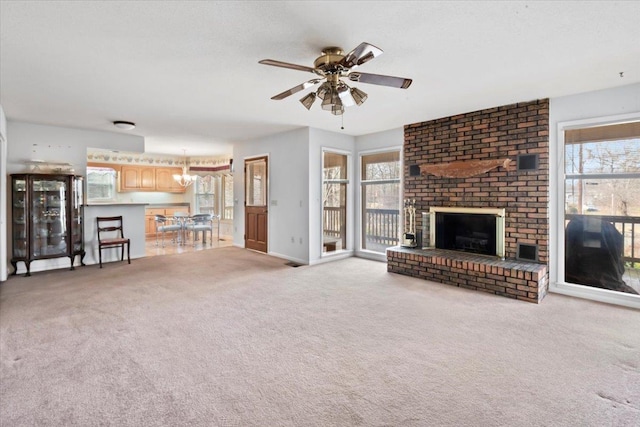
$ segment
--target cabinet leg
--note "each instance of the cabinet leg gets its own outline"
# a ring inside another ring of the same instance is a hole
[[[30,261],[24,261],[26,267],[27,273],[26,271],[25,277],[27,277],[31,276],[30,271]]]
[[[71,271],[75,270],[74,264],[75,258],[75,254],[73,254],[69,257],[70,259],[71,265],[70,269]]]
[[[85,266],[85,264],[83,260],[85,256],[86,252],[84,251],[83,250],[80,254],[80,260],[81,266]]]
[[[12,265],[13,269],[12,275],[16,275],[17,273],[17,261],[12,261],[14,260],[10,261],[11,265]]]

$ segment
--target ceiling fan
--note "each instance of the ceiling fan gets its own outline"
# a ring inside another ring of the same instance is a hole
[[[364,42],[345,55],[343,49],[339,47],[327,47],[322,50],[322,54],[314,62],[314,66],[310,67],[269,59],[258,61],[262,64],[314,73],[317,77],[294,87],[272,97],[273,100],[281,100],[291,95],[316,85],[320,84],[319,88],[303,97],[300,101],[309,111],[317,97],[322,100],[322,109],[329,111],[335,115],[343,114],[344,108],[354,105],[360,105],[367,99],[368,95],[360,89],[348,86],[341,78],[345,78],[351,81],[405,89],[411,85],[413,79],[353,71],[353,70],[383,53],[381,49],[368,43]]]

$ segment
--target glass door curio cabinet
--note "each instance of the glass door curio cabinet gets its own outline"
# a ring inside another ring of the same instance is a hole
[[[75,256],[80,256],[80,263],[84,266],[83,217],[82,213],[83,195],[83,177],[71,175],[15,174],[11,176],[12,196],[11,202],[12,244],[12,254],[11,263],[16,275],[18,262],[24,262],[26,269],[26,275],[30,276],[30,263],[35,260],[63,257],[69,257],[71,262],[71,270],[74,270]]]

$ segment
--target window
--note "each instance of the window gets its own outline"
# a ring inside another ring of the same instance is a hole
[[[394,151],[364,155],[361,158],[362,241],[361,239],[361,249],[380,253],[384,253],[387,247],[398,245],[399,241],[400,197],[400,151]]]
[[[344,154],[335,153],[324,151],[323,157],[323,252],[332,252],[341,250],[346,248],[347,226],[347,210],[348,172],[347,168],[348,162],[348,156]]]
[[[197,176],[195,185],[196,189],[195,197],[196,199],[196,210],[198,213],[217,214],[218,210],[217,197],[220,178],[212,175],[206,175],[204,176]]]
[[[199,213],[209,213],[217,215],[220,214],[222,219],[227,220],[233,220],[233,179],[232,175],[211,174],[197,177],[195,185],[196,191],[195,195],[196,201],[196,211]]]
[[[115,169],[104,167],[87,167],[87,201],[99,202],[114,201],[116,198],[116,187],[117,183],[116,178],[116,173]]]
[[[640,293],[640,281],[636,280],[640,266],[640,122],[565,130],[565,180],[564,184],[565,238],[565,282],[634,294]]]
[[[223,202],[222,204],[224,208],[222,212],[222,219],[232,220],[233,218],[234,197],[233,196],[233,176],[230,174],[222,176],[223,182],[223,192],[222,194],[223,198]]]

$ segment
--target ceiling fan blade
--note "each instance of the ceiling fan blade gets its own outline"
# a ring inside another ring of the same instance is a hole
[[[375,46],[365,42],[363,42],[353,50],[346,55],[340,62],[340,66],[341,65],[347,68],[351,68],[359,66],[380,55],[384,52]]]
[[[392,87],[405,89],[409,87],[412,83],[412,79],[391,76],[374,74],[357,72],[352,72],[347,76],[351,81],[372,84]]]
[[[273,100],[281,100],[293,94],[308,88],[320,82],[323,79],[313,79],[303,83],[285,91],[270,98]]]
[[[259,60],[260,64],[268,65],[285,68],[316,73],[315,69],[310,67],[294,64],[284,62],[270,59]]]

